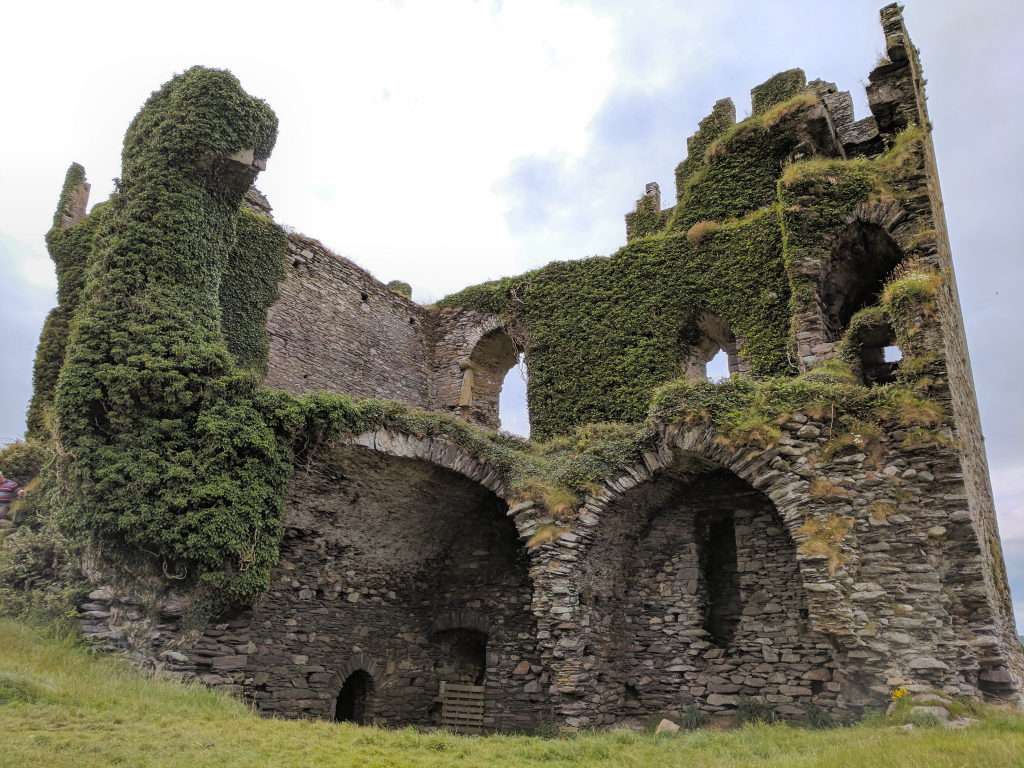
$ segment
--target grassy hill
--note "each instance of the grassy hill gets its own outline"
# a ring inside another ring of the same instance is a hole
[[[701,730],[665,737],[624,731],[595,733],[550,740],[532,736],[462,737],[445,733],[421,734],[412,729],[391,731],[340,724],[261,719],[240,704],[202,687],[146,677],[116,659],[95,655],[70,638],[42,632],[11,621],[0,621],[0,766],[88,768],[94,766],[359,766],[363,768],[418,766],[599,766],[639,768],[659,766],[828,766],[838,768],[868,766],[996,768],[1024,763],[1024,715],[993,711],[982,723],[959,731],[919,729],[909,732],[877,718],[872,722],[830,731],[812,731],[780,724],[749,726],[733,730]]]

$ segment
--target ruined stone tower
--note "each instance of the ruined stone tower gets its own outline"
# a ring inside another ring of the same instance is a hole
[[[86,628],[99,642],[143,653],[147,664],[242,694],[265,713],[399,726],[451,725],[468,730],[531,730],[552,713],[563,729],[599,728],[698,705],[710,713],[730,713],[741,695],[764,697],[782,716],[800,719],[811,702],[837,715],[886,705],[892,687],[1020,703],[1022,663],[1003,562],[926,108],[922,68],[897,5],[881,9],[886,56],[868,76],[870,115],[856,121],[850,94],[791,69],[752,89],[752,117],[737,124],[732,100],[720,100],[687,143],[688,158],[678,166],[675,206],[661,208],[661,191],[652,183],[626,218],[627,245],[611,257],[556,263],[523,276],[467,289],[426,309],[305,236],[289,237],[279,294],[266,311],[266,386],[296,397],[322,391],[401,403],[425,413],[362,410],[364,429],[323,429],[292,475],[270,587],[250,609],[235,609],[188,635],[180,621],[191,594],[168,582],[149,624],[125,610],[122,588],[98,589]],[[536,448],[496,432],[501,381],[523,352],[530,372],[529,406]],[[720,349],[728,355],[731,381],[707,382],[704,367]],[[269,218],[271,206],[252,188],[245,199],[250,213]],[[125,627],[145,624],[148,640],[130,642]]]

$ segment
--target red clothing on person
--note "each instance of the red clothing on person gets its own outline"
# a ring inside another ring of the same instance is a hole
[[[0,507],[9,507],[16,495],[20,487],[18,483],[7,478],[3,483],[0,483]]]

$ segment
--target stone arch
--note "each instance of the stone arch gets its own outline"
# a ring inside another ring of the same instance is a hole
[[[435,410],[450,413],[485,429],[500,429],[499,402],[505,376],[520,360],[521,355],[526,352],[525,343],[499,315],[468,310],[441,314],[436,337],[433,397]]]
[[[366,672],[373,681],[375,691],[383,690],[387,685],[384,674],[385,670],[375,659],[367,654],[357,653],[350,657],[339,671],[332,676],[323,691],[330,697],[336,698],[345,680],[359,669]]]
[[[900,200],[881,203],[860,203],[844,218],[845,228],[830,238],[827,258],[806,258],[790,268],[803,279],[810,279],[814,287],[815,307],[795,318],[794,326],[803,368],[812,368],[834,356],[833,348],[842,338],[856,312],[876,302],[887,278],[895,267],[902,261],[922,226],[920,216],[904,207]]]
[[[711,361],[720,350],[728,356],[728,367],[730,375],[748,373],[750,367],[748,362],[739,356],[738,350],[743,341],[734,335],[729,321],[708,310],[701,310],[692,319],[696,327],[698,340],[691,347],[684,365],[686,378],[691,381],[707,380],[707,363]]]
[[[479,484],[503,500],[507,492],[497,472],[483,463],[468,449],[446,438],[411,435],[397,430],[381,428],[356,435],[341,435],[335,442],[339,445],[357,445],[385,455],[421,460],[451,470]]]
[[[436,633],[454,629],[461,629],[477,631],[489,636],[494,634],[498,627],[492,620],[485,615],[473,610],[466,609],[462,610],[449,611],[435,617],[432,631]]]
[[[483,613],[467,609],[446,612],[435,617],[431,635],[440,638],[446,647],[445,657],[457,656],[460,649],[467,658],[463,659],[462,667],[475,667],[471,676],[476,679],[457,680],[453,679],[445,681],[452,683],[468,683],[476,685],[483,685],[485,676],[490,672],[501,657],[500,650],[503,640],[499,632],[501,625],[495,622]],[[461,664],[448,662],[447,666],[457,667]]]
[[[340,710],[332,705],[347,678],[363,669],[371,677],[373,689],[365,707],[366,717],[381,725],[437,726],[440,684],[475,684],[486,674],[488,708],[494,712],[496,730],[525,730],[535,727],[534,701],[521,697],[523,681],[503,659],[527,659],[535,666],[540,658],[521,639],[536,634],[536,618],[522,607],[533,599],[532,581],[499,475],[467,449],[444,437],[414,436],[394,429],[376,429],[357,435],[342,436],[313,455],[306,472],[297,471],[292,479],[273,591],[254,614],[252,637],[257,644],[289,649],[266,665],[265,694],[257,699],[260,707],[287,716],[333,718]],[[335,676],[318,670],[334,670],[335,660],[355,648],[359,650]],[[304,677],[309,692],[293,699],[285,688]]]
[[[714,426],[660,426],[661,437],[638,465],[628,467],[620,477],[606,481],[600,492],[588,497],[569,535],[580,561],[578,587],[563,598],[553,595],[543,607],[557,617],[558,624],[549,624],[551,637],[540,642],[554,657],[549,674],[556,680],[551,703],[571,728],[605,725],[650,711],[679,711],[685,704],[678,695],[685,680],[687,696],[714,712],[735,705],[734,696],[759,689],[743,684],[738,692],[708,690],[709,679],[691,681],[687,674],[701,675],[686,668],[694,659],[710,669],[723,663],[714,651],[729,655],[729,649],[717,649],[709,643],[690,647],[678,654],[673,647],[653,648],[652,636],[639,635],[644,642],[631,642],[621,606],[628,596],[626,566],[615,562],[626,519],[621,503],[653,489],[655,507],[672,499],[662,480],[669,474],[696,477],[713,472],[726,473],[773,510],[775,531],[767,538],[789,549],[789,578],[795,592],[803,589],[805,604],[790,607],[788,619],[803,625],[800,636],[817,640],[776,654],[762,653],[744,676],[767,687],[773,665],[787,665],[785,670],[775,670],[773,695],[786,716],[803,717],[802,702],[835,696],[830,667],[860,640],[835,632],[836,624],[851,611],[837,582],[845,573],[840,570],[834,578],[820,559],[796,554],[801,540],[796,534],[812,505],[808,480],[792,470],[777,448],[766,450],[746,446],[732,447],[717,441]],[[671,685],[653,675],[626,676],[626,661],[637,661],[639,653],[661,673],[677,674]],[[552,547],[540,557],[534,572],[546,570],[562,550]],[[607,715],[591,716],[581,702],[599,700]],[[619,588],[601,596],[602,584],[614,579],[616,569],[620,573]],[[552,594],[558,588],[538,576],[538,593]],[[738,685],[728,680],[715,680],[716,685]],[[517,519],[526,534],[530,530]]]
[[[799,705],[821,691],[831,657],[815,647],[823,638],[811,630],[808,596],[793,534],[768,496],[725,465],[723,454],[708,458],[700,451],[674,449],[671,460],[657,471],[635,466],[629,474],[635,484],[611,503],[601,525],[607,529],[590,548],[586,571],[591,583],[591,595],[580,597],[596,615],[588,623],[606,625],[617,643],[604,644],[609,677],[618,684],[610,686],[607,707],[621,719],[647,716],[695,703],[708,711],[724,711],[738,704],[737,695],[757,695],[768,687],[780,713],[794,718],[804,715]],[[814,680],[802,679],[813,671]]]
[[[332,676],[325,688],[325,692],[331,703],[329,717],[332,722],[336,719],[338,701],[344,685],[360,672],[365,673],[364,679],[369,682],[363,704],[363,711],[357,721],[359,725],[366,725],[372,722],[379,705],[379,694],[388,684],[384,676],[384,669],[370,656],[358,652],[349,658],[341,670]]]

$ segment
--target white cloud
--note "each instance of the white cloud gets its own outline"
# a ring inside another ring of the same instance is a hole
[[[22,262],[22,270],[25,277],[31,284],[49,288],[57,288],[57,280],[53,262],[49,258],[41,256],[25,256]]]
[[[504,4],[435,1],[402,3],[291,4],[284,14],[278,3],[256,2],[243,6],[192,2],[176,3],[172,14],[160,5],[116,2],[17,7],[8,27],[40,32],[10,37],[0,54],[0,66],[22,74],[0,83],[0,98],[31,118],[8,123],[0,161],[7,183],[0,190],[0,229],[21,240],[39,242],[48,225],[69,162],[82,162],[93,185],[93,204],[106,198],[119,171],[120,142],[126,127],[149,93],[175,73],[197,63],[231,69],[249,92],[268,101],[281,119],[278,146],[259,182],[283,222],[341,248],[386,279],[407,279],[418,293],[442,294],[515,268],[515,246],[503,220],[504,203],[491,189],[516,156],[551,151],[579,154],[587,144],[586,126],[612,83],[610,22],[585,8],[536,0]]]

